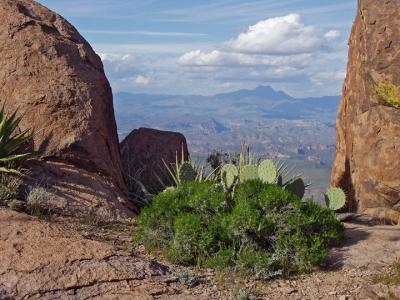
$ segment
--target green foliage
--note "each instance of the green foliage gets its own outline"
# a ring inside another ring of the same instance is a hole
[[[165,254],[166,258],[175,263],[204,266],[220,269],[230,269],[243,274],[252,275],[266,279],[310,270],[325,259],[330,245],[344,238],[344,229],[332,211],[321,207],[312,201],[302,202],[299,197],[275,184],[267,184],[257,179],[239,183],[233,196],[226,193],[222,186],[207,181],[199,182],[185,182],[176,188],[168,190],[155,196],[151,205],[144,208],[138,218],[138,229],[134,235],[135,242],[144,244],[147,250]]]
[[[327,207],[334,211],[340,209],[344,207],[346,203],[346,196],[343,190],[339,188],[335,187],[330,187],[327,191],[325,195],[325,200]]]
[[[22,151],[21,147],[28,142],[31,137],[30,130],[26,130],[21,132],[17,132],[17,129],[23,117],[17,117],[17,111],[10,115],[5,114],[4,105],[0,111],[0,172],[7,173],[20,174],[20,171],[14,168],[10,167],[10,163],[26,159],[31,156],[31,153],[26,152]]]
[[[394,107],[398,109],[400,108],[400,97],[398,92],[398,88],[393,84],[387,81],[385,81],[377,85],[376,90],[377,94],[386,102]]]

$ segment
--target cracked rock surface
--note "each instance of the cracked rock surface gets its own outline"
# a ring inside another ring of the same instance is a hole
[[[104,243],[85,239],[78,234],[58,224],[49,223],[32,217],[7,210],[0,210],[0,298],[21,299],[87,299],[95,297],[101,299],[153,299],[154,295],[173,294],[174,290],[163,284],[162,277],[168,272],[165,267],[151,260],[134,257],[124,252],[114,250],[112,246]]]

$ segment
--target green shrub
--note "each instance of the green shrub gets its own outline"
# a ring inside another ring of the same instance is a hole
[[[377,85],[376,90],[377,94],[386,102],[396,108],[400,108],[400,97],[398,92],[398,88],[393,84],[387,81],[384,81]]]
[[[321,207],[313,201],[302,202],[297,196],[277,185],[264,183],[260,180],[249,180],[238,185],[233,198],[223,190],[221,186],[208,182],[187,182],[174,189],[163,192],[155,196],[151,205],[143,209],[138,218],[138,229],[134,235],[134,240],[138,243],[143,243],[148,250],[164,254],[170,261],[187,265],[196,265],[222,269],[228,268],[246,275],[253,275],[266,279],[278,276],[285,276],[295,273],[308,271],[314,266],[320,264],[327,257],[328,247],[344,238],[344,229],[332,211]]]

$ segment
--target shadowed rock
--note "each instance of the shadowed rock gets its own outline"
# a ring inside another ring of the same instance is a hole
[[[135,171],[140,173],[140,180],[147,188],[155,185],[158,181],[159,176],[162,180],[166,175],[163,159],[168,164],[175,164],[177,154],[180,162],[182,151],[186,160],[189,158],[189,154],[186,139],[182,134],[174,132],[163,131],[146,128],[141,128],[132,131],[121,143],[121,151],[124,168],[127,176],[134,176]]]

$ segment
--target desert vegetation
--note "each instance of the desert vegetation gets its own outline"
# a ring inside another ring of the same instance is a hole
[[[326,194],[328,208],[322,207],[312,199],[302,199],[307,187],[300,176],[293,176],[293,170],[284,164],[279,164],[271,160],[256,160],[253,152],[244,148],[236,159],[224,164],[213,162],[216,169],[210,169],[206,175],[205,168],[183,158],[171,166],[165,165],[171,176],[174,185],[166,188],[152,198],[151,203],[143,209],[137,220],[138,229],[133,236],[134,242],[144,244],[148,251],[162,255],[173,263],[233,271],[239,274],[255,276],[264,280],[308,271],[325,260],[330,246],[342,242],[345,236],[344,228],[333,211],[344,206],[345,196],[340,189],[330,189]]]
[[[377,93],[385,102],[398,109],[400,108],[400,97],[399,95],[397,86],[392,83],[388,81],[383,81],[377,85],[376,90]]]

